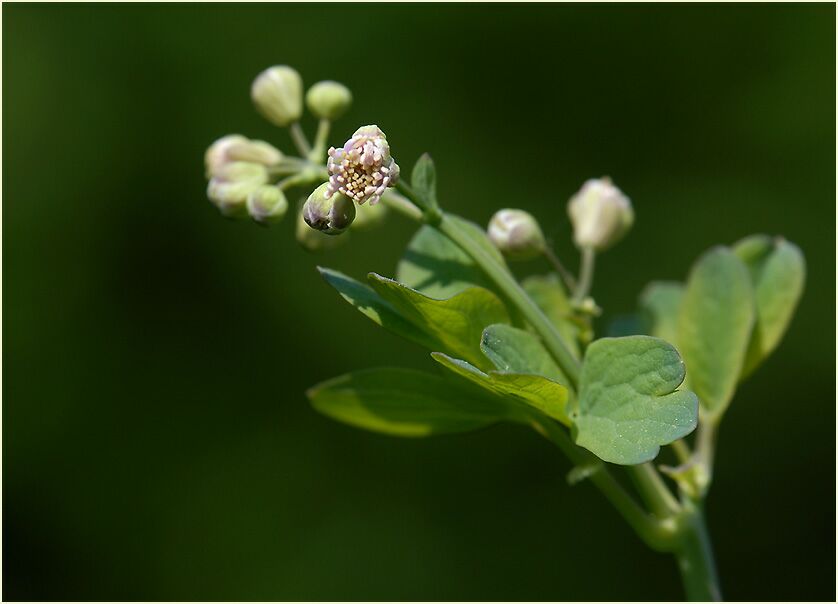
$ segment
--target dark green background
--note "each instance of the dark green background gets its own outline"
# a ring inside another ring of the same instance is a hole
[[[413,227],[399,218],[324,258],[312,257],[295,245],[290,220],[270,229],[222,220],[206,199],[201,155],[212,140],[231,131],[269,140],[290,151],[289,139],[251,110],[248,84],[261,69],[280,62],[297,66],[307,83],[333,77],[352,87],[356,103],[334,132],[337,143],[362,124],[379,123],[405,169],[426,149],[437,161],[441,199],[447,208],[484,224],[499,206],[522,206],[536,214],[561,255],[575,265],[564,203],[586,178],[609,174],[634,202],[638,222],[627,240],[601,258],[594,293],[610,316],[632,310],[638,293],[652,278],[682,279],[700,251],[754,232],[782,234],[800,245],[808,258],[808,288],[783,346],[742,389],[721,430],[717,479],[707,508],[728,599],[835,599],[835,7],[831,5],[311,5],[8,5],[3,8],[3,595],[5,599],[675,599],[682,595],[673,560],[645,549],[592,487],[565,485],[568,464],[550,444],[520,427],[504,426],[463,436],[410,441],[355,431],[314,414],[302,396],[306,386],[344,371],[382,364],[432,368],[425,352],[376,328],[346,305],[315,274],[319,262],[358,276],[371,269],[389,275]]]

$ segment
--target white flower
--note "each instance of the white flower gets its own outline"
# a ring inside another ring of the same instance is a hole
[[[546,244],[543,233],[538,223],[532,215],[522,210],[516,209],[502,209],[495,213],[488,226],[488,237],[497,248],[505,255],[511,259],[524,260],[535,258],[544,251]]]
[[[601,251],[616,243],[630,228],[633,222],[634,214],[630,200],[607,178],[588,180],[579,191],[571,199],[568,204],[568,212],[574,228],[574,241],[578,248],[590,248]]]
[[[342,148],[338,149],[333,147],[329,149],[328,170],[330,176],[328,184],[327,196],[339,192],[360,204],[369,201],[371,206],[377,203],[388,187],[394,187],[399,177],[399,167],[391,156],[385,134],[375,124],[358,129]]]
[[[283,127],[299,120],[302,114],[303,104],[303,86],[302,79],[297,71],[288,66],[282,65],[269,68],[260,73],[254,81],[251,87],[251,97],[258,111],[267,119],[276,125]]]

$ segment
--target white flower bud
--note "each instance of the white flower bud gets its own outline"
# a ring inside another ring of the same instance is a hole
[[[210,180],[207,191],[208,199],[216,205],[225,216],[235,217],[245,215],[247,198],[250,194],[268,181],[268,172],[264,165],[244,162],[233,162],[222,167],[217,175]]]
[[[255,163],[269,166],[279,163],[283,157],[282,153],[267,142],[249,139],[241,135],[227,135],[217,140],[206,150],[205,157],[206,172],[208,178],[217,175],[224,165],[237,161]]]
[[[269,68],[259,74],[251,86],[251,97],[258,111],[267,119],[276,125],[284,127],[298,120],[302,116],[303,102],[303,84],[299,73],[291,67],[282,65]]]
[[[514,260],[528,260],[536,257],[544,251],[546,243],[540,226],[532,215],[522,210],[516,209],[502,209],[494,214],[488,226],[488,235],[493,244],[507,257]]]
[[[322,81],[313,85],[306,94],[306,105],[315,116],[322,119],[334,120],[342,116],[350,107],[352,100],[351,91],[344,85],[334,81]]]
[[[627,233],[633,223],[634,215],[630,200],[607,178],[588,180],[579,191],[568,202],[568,211],[574,230],[574,242],[580,249],[591,248],[597,251],[602,251],[613,245]]]
[[[360,127],[341,149],[330,148],[328,153],[329,157],[327,166],[330,177],[328,184],[328,195],[339,192],[360,204],[369,201],[371,205],[377,204],[386,189],[395,186],[399,176],[399,167],[390,155],[390,149],[384,134],[376,125]]]
[[[261,224],[268,224],[278,222],[283,218],[288,208],[288,203],[284,194],[277,186],[271,185],[262,185],[248,195],[246,203],[248,212],[253,220]]]
[[[355,206],[351,199],[339,193],[327,194],[328,183],[322,183],[309,197],[303,207],[303,216],[306,223],[313,229],[329,235],[338,235],[345,231],[354,221],[356,214]]]

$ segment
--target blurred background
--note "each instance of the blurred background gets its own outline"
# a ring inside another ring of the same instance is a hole
[[[683,597],[674,561],[645,549],[591,485],[566,486],[567,461],[547,442],[521,427],[503,426],[462,436],[405,441],[357,431],[318,416],[303,398],[308,386],[345,371],[386,364],[433,369],[426,352],[379,329],[342,301],[315,273],[320,263],[359,277],[371,269],[389,276],[415,227],[399,218],[321,258],[304,252],[294,240],[292,219],[269,229],[222,219],[205,197],[203,151],[216,138],[236,131],[292,151],[288,135],[257,116],[249,100],[250,81],[273,63],[294,65],[307,83],[336,78],[352,88],[356,104],[336,126],[332,143],[343,142],[360,124],[379,123],[405,170],[426,150],[436,159],[441,200],[447,209],[484,224],[499,206],[524,207],[537,216],[567,264],[576,265],[564,203],[587,178],[608,174],[634,201],[637,225],[623,242],[600,258],[593,294],[607,307],[601,322],[634,309],[638,293],[650,279],[682,279],[703,249],[757,232],[784,235],[801,246],[809,264],[807,290],[783,346],[740,391],[721,430],[717,477],[707,508],[725,595],[738,600],[831,600],[835,598],[835,6],[820,5],[22,5],[3,8],[3,598],[21,600],[380,600],[668,600]],[[545,268],[533,262],[521,274]]]

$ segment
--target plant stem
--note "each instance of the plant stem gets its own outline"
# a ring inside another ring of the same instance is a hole
[[[381,197],[381,202],[385,204],[389,207],[407,218],[421,223],[423,219],[423,212],[404,197],[395,192],[389,190]]]
[[[552,264],[562,279],[569,292],[573,292],[576,287],[576,281],[573,275],[566,269],[557,256],[549,246],[545,245],[543,252],[543,254],[548,261]]]
[[[306,136],[298,122],[295,122],[290,125],[289,132],[293,142],[295,145],[301,156],[306,157],[311,151],[311,147]]]
[[[681,509],[680,505],[664,482],[655,468],[649,463],[642,464],[628,467],[630,473],[647,504],[658,518],[666,518],[678,513]]]
[[[573,296],[573,301],[580,302],[589,294],[593,279],[596,251],[590,247],[582,248],[581,264],[580,265],[579,280]]]
[[[320,119],[314,141],[314,145],[308,156],[309,160],[316,163],[322,163],[326,149],[328,136],[330,131],[331,122],[327,119]]]
[[[672,448],[679,462],[679,463],[683,464],[689,461],[692,454],[688,444],[682,439],[672,442],[671,444]]]
[[[722,597],[710,539],[700,504],[686,498],[685,505],[685,523],[682,527],[681,542],[675,554],[688,600],[693,601],[721,601]]]

